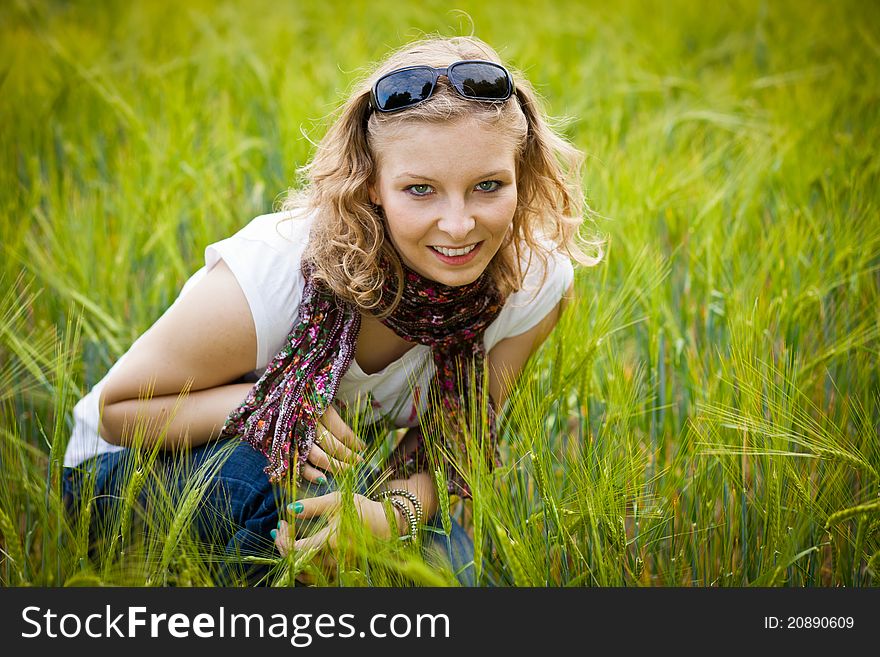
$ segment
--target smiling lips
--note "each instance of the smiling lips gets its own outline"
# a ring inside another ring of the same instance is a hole
[[[430,246],[429,248],[434,252],[435,256],[445,264],[454,265],[462,265],[467,263],[474,259],[479,251],[483,241],[461,248],[450,248],[439,246]]]
[[[469,246],[458,248],[450,248],[439,246],[432,246],[431,248],[449,257],[462,256],[471,252],[479,244],[476,243]]]

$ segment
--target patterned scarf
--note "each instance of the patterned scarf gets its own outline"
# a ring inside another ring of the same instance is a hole
[[[357,306],[338,298],[323,282],[313,278],[314,265],[303,259],[302,267],[305,283],[298,319],[287,338],[286,346],[271,361],[242,404],[230,414],[220,434],[220,438],[238,436],[267,456],[269,463],[265,470],[271,481],[278,482],[288,473],[292,447],[296,450],[295,483],[299,483],[303,468],[315,439],[318,421],[336,396],[340,382],[354,357],[361,319]],[[485,356],[483,333],[500,312],[504,301],[486,270],[475,282],[459,287],[447,286],[428,279],[404,266],[404,288],[401,300],[393,313],[382,322],[405,340],[430,346],[436,370],[434,403],[430,404],[429,416],[435,419],[454,418],[453,425],[471,416],[467,393],[464,405],[457,391],[475,390],[477,400],[482,399],[482,368]],[[490,397],[487,401],[489,425],[488,463],[491,467],[500,464],[494,423],[495,411]],[[458,455],[466,454],[462,430],[443,432],[446,449]],[[469,489],[455,468],[450,468],[449,493],[470,497]],[[393,299],[395,291],[387,277],[382,293],[382,300]],[[383,257],[381,264],[383,271],[393,271],[390,263]],[[471,362],[477,375],[471,378]],[[388,306],[380,303],[380,312]],[[451,445],[447,434],[453,434]]]

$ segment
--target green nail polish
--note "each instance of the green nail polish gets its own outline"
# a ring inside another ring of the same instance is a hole
[[[300,502],[296,502],[288,505],[288,510],[289,510],[295,513],[299,513],[303,511],[303,504]]]
[[[277,529],[272,529],[270,532],[270,536],[271,536],[273,540],[277,537]]]
[[[281,521],[279,520],[277,524],[277,528],[280,529],[281,527]]]
[[[322,476],[317,479],[317,483],[320,485],[326,485],[327,481],[325,477]]]

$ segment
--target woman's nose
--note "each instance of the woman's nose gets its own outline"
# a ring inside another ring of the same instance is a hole
[[[438,222],[439,229],[449,235],[451,240],[455,240],[457,246],[461,246],[476,225],[475,220],[466,204],[462,203],[460,204],[451,204],[446,208]]]

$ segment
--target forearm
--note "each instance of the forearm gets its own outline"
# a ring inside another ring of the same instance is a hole
[[[219,434],[230,412],[239,406],[253,387],[252,383],[236,383],[191,392],[181,399],[177,394],[158,396],[148,400],[127,400],[105,405],[102,412],[100,432],[104,439],[114,444],[129,446],[142,436],[143,446],[152,446],[159,439],[165,448],[176,448],[187,444],[191,446],[201,445]]]

